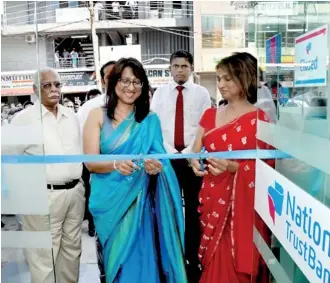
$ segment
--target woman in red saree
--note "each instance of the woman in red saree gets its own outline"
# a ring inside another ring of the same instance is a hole
[[[259,232],[264,236],[265,240],[269,240],[268,231],[254,211],[255,160],[223,160],[215,158],[209,158],[206,163],[205,170],[201,170],[199,160],[191,160],[192,167],[196,175],[204,177],[199,199],[200,204],[199,208],[201,229],[201,241],[198,255],[201,263],[202,271],[200,283],[233,283],[268,282],[266,267],[255,247],[253,241],[253,225],[257,226]],[[264,112],[254,107],[249,101],[257,91],[257,60],[251,56],[246,58],[246,54],[238,53],[223,59],[217,66],[217,76],[219,91],[228,102],[226,106],[216,109],[208,109],[204,114],[200,122],[200,127],[195,142],[193,151],[199,152],[204,145],[208,152],[243,150],[257,149],[256,128],[258,118],[264,121],[268,120]],[[258,148],[268,148],[268,145],[258,142]]]

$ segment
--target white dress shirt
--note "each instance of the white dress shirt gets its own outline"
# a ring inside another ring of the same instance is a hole
[[[19,131],[20,133],[24,132],[20,143],[14,138],[16,145],[7,145],[1,148],[5,154],[48,155],[77,155],[82,154],[82,145],[78,121],[73,111],[61,105],[58,105],[58,112],[56,117],[38,102],[32,106],[22,111],[14,118],[9,126],[12,133]],[[67,163],[57,164],[46,164],[45,167],[47,184],[59,185],[67,183],[75,179],[80,179],[82,175],[82,163]],[[29,144],[25,141],[29,140]]]
[[[185,148],[181,153],[186,153],[191,152],[194,141],[199,125],[200,120],[205,110],[211,107],[211,101],[209,93],[205,88],[190,81],[188,81],[183,85],[184,123],[184,136]],[[151,109],[158,114],[161,124],[165,148],[168,153],[175,153],[179,152],[175,148],[174,143],[175,127],[176,103],[178,95],[178,90],[175,88],[179,85],[173,81],[168,84],[157,89],[152,97]]]
[[[80,131],[82,135],[83,133],[83,129],[89,115],[89,114],[93,109],[105,106],[106,100],[106,94],[102,94],[86,102],[82,105],[78,111],[77,116],[76,114],[79,123],[80,125]]]
[[[263,110],[267,115],[271,122],[275,122],[277,118],[276,119],[277,116],[276,107],[271,93],[267,86],[261,85],[257,92],[257,98],[258,100],[256,104],[255,102],[255,106]]]

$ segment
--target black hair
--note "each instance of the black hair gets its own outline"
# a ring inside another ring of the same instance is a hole
[[[104,80],[104,76],[105,76],[104,70],[107,66],[111,65],[115,65],[116,63],[116,61],[109,61],[103,65],[100,70],[101,79]]]
[[[150,84],[149,86],[149,91],[151,94],[152,97],[154,93],[154,90]]]
[[[170,58],[170,65],[174,59],[179,58],[183,58],[187,59],[188,62],[192,65],[193,65],[193,58],[192,54],[184,50],[180,50],[173,52]]]
[[[272,81],[271,84],[271,88],[277,88],[277,87],[281,88],[283,86],[281,84],[276,81]]]
[[[263,75],[264,77],[264,73],[260,67],[259,68],[259,81],[263,81],[264,80]]]
[[[111,120],[115,120],[114,112],[118,102],[118,97],[115,91],[115,88],[118,82],[121,78],[122,73],[126,67],[130,67],[132,70],[134,75],[140,80],[142,84],[141,95],[136,99],[135,103],[135,120],[140,123],[148,114],[150,110],[149,95],[149,83],[147,75],[143,66],[137,59],[133,58],[121,58],[115,65],[113,69],[112,74],[109,80],[107,92],[107,102],[106,100],[107,115]]]
[[[218,106],[219,104],[219,107],[223,105],[224,105],[224,106],[228,104],[228,101],[224,99],[222,99],[221,101],[220,99]]]
[[[93,89],[89,90],[86,94],[86,100],[88,100],[90,96],[94,96],[101,95],[101,91],[98,89]]]
[[[255,104],[257,101],[257,60],[254,56],[249,53],[245,52],[236,52],[232,55],[224,58],[216,65],[216,69],[223,68],[227,71],[231,78],[241,85],[243,94],[251,104]]]
[[[25,103],[24,101],[23,108],[24,108],[29,105],[32,105],[33,107],[34,103],[30,101],[26,101]]]

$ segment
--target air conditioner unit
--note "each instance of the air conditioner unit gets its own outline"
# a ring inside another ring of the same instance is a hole
[[[30,34],[32,35],[26,35],[25,38],[25,42],[29,44],[35,43],[36,42],[36,38],[34,34]]]

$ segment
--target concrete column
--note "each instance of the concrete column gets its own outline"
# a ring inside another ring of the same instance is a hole
[[[138,2],[138,9],[137,14],[138,12],[138,18],[141,19],[146,19],[148,16],[148,12],[147,14],[148,7],[150,2],[148,1],[142,1]]]
[[[102,32],[99,37],[100,43],[99,41],[100,45],[101,46],[105,46],[109,45],[106,43],[108,43],[107,36],[105,32]]]
[[[164,6],[165,18],[172,18],[173,16],[173,2],[171,1],[164,1]]]

